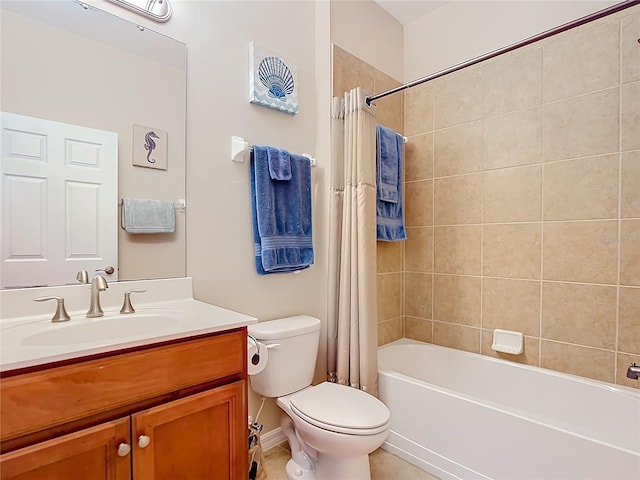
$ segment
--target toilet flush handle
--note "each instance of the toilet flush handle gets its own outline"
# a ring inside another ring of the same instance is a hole
[[[269,349],[276,348],[280,346],[280,344],[269,344],[265,346],[267,347],[265,348]]]

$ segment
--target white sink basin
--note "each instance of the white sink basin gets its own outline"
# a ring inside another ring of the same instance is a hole
[[[22,344],[26,346],[45,346],[78,344],[117,339],[135,337],[152,333],[161,333],[175,326],[180,320],[176,317],[167,315],[136,313],[135,314],[106,316],[78,323],[70,322],[64,325],[59,324],[53,329],[32,334],[23,339]]]

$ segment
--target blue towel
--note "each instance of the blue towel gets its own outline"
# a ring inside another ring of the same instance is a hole
[[[398,241],[407,239],[404,224],[403,193],[403,166],[404,144],[402,136],[377,124],[376,131],[377,192],[376,199],[377,231],[377,239],[383,241]]]
[[[273,180],[290,180],[292,177],[290,155],[288,151],[271,147],[267,147],[267,154],[270,178]]]
[[[398,174],[402,148],[397,146],[397,134],[392,130],[377,124],[376,128],[377,142],[377,195],[380,200],[390,203],[398,203]]]
[[[253,146],[250,162],[253,230],[254,236],[254,251],[256,270],[259,275],[292,272],[308,268],[314,261],[314,253],[312,239],[311,165],[308,158],[286,152],[290,157],[291,179],[286,181],[272,180],[269,170],[268,152],[267,147]]]

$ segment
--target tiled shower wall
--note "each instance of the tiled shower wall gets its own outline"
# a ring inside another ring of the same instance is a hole
[[[377,242],[378,332],[379,344],[387,343],[403,336],[402,286],[403,282],[403,262],[404,242]],[[356,87],[360,86],[372,93],[384,92],[401,84],[397,81],[368,64],[338,47],[334,45],[333,52],[333,96],[342,96],[344,92]],[[403,94],[390,96],[376,101],[377,109],[376,122],[394,130],[398,132],[403,132]]]
[[[404,247],[403,336],[496,357],[491,347],[493,328],[519,331],[525,335],[524,354],[504,358],[582,376],[638,387],[638,382],[625,378],[627,365],[640,361],[640,6],[619,13],[406,91],[404,133],[410,138],[406,148],[405,196],[408,239]],[[397,295],[390,278],[379,281],[380,295]],[[380,329],[394,338],[401,335],[399,327],[389,319],[390,328]]]
[[[377,122],[410,136],[406,146],[405,191],[407,242],[378,242],[378,332],[380,345],[404,336],[482,354],[498,356],[490,347],[494,328],[521,331],[525,336],[525,352],[520,356],[503,355],[510,360],[635,387],[639,383],[625,378],[626,367],[633,361],[640,363],[640,42],[640,7],[636,7],[404,92],[404,119],[401,93],[378,100]],[[359,85],[378,93],[399,83],[341,49],[334,46],[334,95]]]

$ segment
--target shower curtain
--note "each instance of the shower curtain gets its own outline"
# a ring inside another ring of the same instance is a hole
[[[329,380],[361,389],[377,396],[377,312],[376,289],[376,190],[375,157],[376,140],[375,121],[376,107],[367,105],[365,100],[367,93],[359,87],[346,93],[343,100],[334,96],[332,108],[332,167],[330,215],[328,321],[327,347]]]

